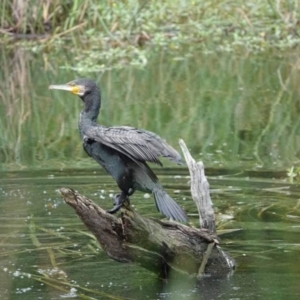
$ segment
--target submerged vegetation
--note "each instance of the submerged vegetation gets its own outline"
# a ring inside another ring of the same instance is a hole
[[[23,184],[25,178],[17,178],[17,184],[13,184],[14,179],[6,182],[1,194],[3,212],[1,216],[3,223],[0,242],[1,248],[0,258],[3,270],[2,279],[13,293],[24,293],[30,300],[38,295],[52,295],[55,291],[66,298],[77,297],[81,299],[142,299],[149,291],[148,286],[155,292],[161,290],[154,285],[158,277],[137,265],[116,263],[109,258],[100,247],[94,236],[87,232],[80,220],[58,199],[53,190],[54,184],[49,185],[42,171],[35,173],[36,179],[30,178],[32,189],[28,186],[15,197],[12,189]],[[222,245],[239,261],[238,272],[242,272],[247,268],[254,269],[258,277],[261,271],[264,277],[270,267],[266,261],[279,271],[290,272],[294,275],[293,271],[299,265],[293,263],[295,258],[299,257],[298,231],[300,219],[300,211],[299,190],[297,186],[283,185],[281,181],[269,180],[263,178],[246,180],[242,178],[227,176],[213,182],[213,196],[219,230],[222,234]],[[76,185],[80,189],[86,189],[87,181],[90,186],[89,191],[101,203],[100,199],[95,192],[95,186],[98,186],[98,178],[91,183],[86,176],[84,182],[76,180],[78,173],[72,175],[68,172],[56,180],[56,184],[63,182]],[[151,216],[152,205],[140,197],[137,208],[147,216]],[[185,187],[183,191],[189,193],[185,177],[175,181],[172,177],[172,188],[179,184]],[[194,203],[189,200],[189,211],[195,211]],[[193,217],[195,227],[198,223],[198,215]],[[285,258],[285,264],[277,260],[279,256]],[[298,282],[296,276],[291,276],[293,282]],[[31,204],[26,203],[28,199],[32,199]],[[138,296],[133,297],[137,288]],[[1,290],[0,295],[3,296],[5,290]],[[6,208],[14,207],[12,212]],[[41,194],[47,188],[47,194]],[[186,299],[200,299],[196,297]],[[290,283],[289,290],[293,289]],[[169,282],[175,279],[171,277]]]

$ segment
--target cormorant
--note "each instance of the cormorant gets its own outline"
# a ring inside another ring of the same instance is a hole
[[[178,152],[164,141],[157,135],[151,132],[126,126],[105,127],[96,123],[101,104],[101,97],[100,90],[96,84],[91,79],[78,79],[63,85],[52,85],[48,88],[69,91],[80,97],[84,104],[84,108],[81,112],[79,118],[79,131],[85,152],[100,164],[116,181],[121,191],[122,192],[114,197],[115,207],[108,212],[115,213],[135,190],[152,193],[154,197],[157,209],[164,215],[173,219],[184,222],[188,220],[185,212],[163,189],[154,173],[146,162],[151,162],[162,166],[159,157],[164,157],[178,164],[182,164],[181,158]]]

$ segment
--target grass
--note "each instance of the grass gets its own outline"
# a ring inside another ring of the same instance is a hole
[[[162,1],[142,1],[134,0],[114,1],[110,0],[104,1],[87,0],[81,1],[44,1],[42,6],[38,0],[32,0],[30,5],[26,2],[4,0],[0,6],[0,32],[2,36],[1,43],[8,47],[13,48],[16,43],[24,49],[39,53],[57,52],[60,56],[61,49],[68,49],[70,55],[75,56],[77,66],[65,64],[65,68],[81,73],[86,72],[105,72],[112,69],[121,69],[129,67],[144,68],[148,64],[152,51],[167,51],[180,59],[192,55],[195,51],[205,53],[256,53],[287,50],[297,47],[300,43],[300,0],[288,1],[263,1],[255,0],[246,2],[242,0],[234,1],[217,0],[209,1],[198,0],[190,1],[170,0]]]
[[[82,41],[94,44],[97,42],[97,48],[104,50],[111,47],[124,49],[131,45],[135,47],[142,47],[145,43],[163,46],[170,44],[192,43],[201,44],[204,50],[211,51],[212,47],[222,51],[231,51],[235,48],[242,46],[256,51],[260,51],[270,47],[289,48],[299,44],[299,34],[300,0],[286,1],[261,1],[257,0],[247,1],[241,0],[235,1],[215,0],[211,1],[197,0],[190,1],[170,0],[163,1],[131,0],[115,1],[111,0],[103,1],[88,0],[80,1],[56,1],[45,0],[41,6],[39,0],[28,2],[13,1],[3,0],[0,6],[0,24],[1,32],[13,37],[23,34],[40,35],[46,35],[51,40],[63,37],[68,37],[70,32],[74,33]]]

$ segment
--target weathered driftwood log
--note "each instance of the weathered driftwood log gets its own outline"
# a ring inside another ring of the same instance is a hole
[[[197,206],[199,212],[201,229],[194,228],[172,221],[166,221],[144,218],[128,207],[123,209],[120,216],[112,215],[108,213],[91,200],[68,188],[61,188],[60,192],[66,203],[73,207],[78,215],[86,226],[96,237],[104,251],[112,258],[121,262],[134,262],[154,272],[158,273],[163,277],[167,277],[171,270],[178,272],[200,277],[204,274],[222,274],[230,272],[234,269],[234,260],[227,255],[218,245],[218,239],[215,233],[215,227],[214,216],[208,188],[208,184],[204,174],[204,168],[202,163],[196,163],[190,155],[182,139],[180,142],[190,171],[192,196]]]
[[[209,186],[207,179],[204,172],[204,164],[200,161],[197,163],[192,157],[189,152],[187,147],[183,140],[179,140],[180,145],[183,153],[190,173],[191,181],[191,194],[194,201],[198,209],[199,217],[200,228],[207,229],[211,232],[216,233],[215,220],[212,202],[210,197]]]

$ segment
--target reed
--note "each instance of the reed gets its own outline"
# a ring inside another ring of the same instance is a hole
[[[66,1],[52,0],[13,1],[3,0],[0,5],[0,27],[2,33],[27,34],[38,35],[47,33],[54,39],[73,31],[76,35],[84,33],[84,38],[93,41],[97,40],[104,47],[107,43],[119,47],[129,44],[137,44],[141,45],[150,40],[153,43],[164,44],[171,39],[183,42],[194,42],[203,44],[207,47],[218,44],[220,50],[228,51],[234,47],[243,45],[258,50],[274,46],[282,48],[291,47],[299,43],[299,28],[298,24],[300,7],[300,0],[286,1],[266,1],[254,0],[246,2],[242,0],[233,1],[215,0],[211,1],[197,0],[190,1],[172,0],[161,1],[133,0],[114,1],[110,0],[105,1],[87,0]]]
[[[57,70],[54,66],[65,64],[72,66],[75,62],[73,57],[67,58],[61,51],[61,58],[48,56],[46,62],[43,57],[36,58],[32,53],[15,47],[11,52],[2,51],[2,70],[0,74],[0,143],[1,167],[5,169],[20,167],[35,167],[48,168],[60,166],[73,167],[88,163],[94,165],[83,152],[77,129],[77,118],[82,106],[78,97],[65,93],[49,91],[48,86],[53,83],[63,83],[78,77],[92,77],[102,86],[103,102],[99,122],[105,126],[126,125],[139,127],[156,132],[176,147],[179,138],[183,138],[189,146],[193,155],[206,161],[207,166],[225,167],[262,165],[272,168],[285,168],[292,163],[297,162],[298,144],[297,134],[300,125],[298,115],[298,87],[297,82],[298,70],[297,56],[292,54],[279,62],[275,55],[271,60],[269,54],[250,58],[246,55],[234,55],[200,54],[184,57],[179,60],[165,51],[157,51],[150,56],[147,68],[141,69],[131,66],[121,69],[108,70],[102,74],[82,72],[80,74],[68,68]],[[293,61],[292,68],[289,61]],[[30,63],[35,58],[34,64]]]

